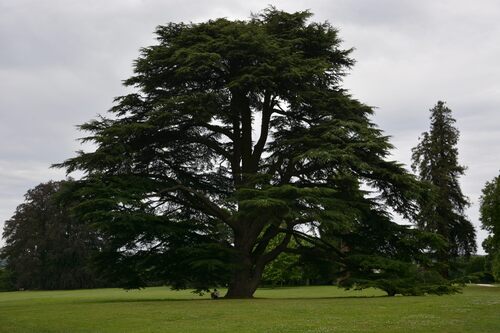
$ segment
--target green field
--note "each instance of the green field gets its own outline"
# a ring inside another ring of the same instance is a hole
[[[451,332],[500,333],[500,287],[468,287],[460,294],[449,296],[400,297],[384,297],[384,293],[376,290],[358,291],[344,291],[332,286],[271,289],[259,289],[254,300],[209,300],[207,295],[200,297],[188,291],[177,292],[166,288],[150,288],[143,290],[125,291],[118,289],[107,289],[64,291],[31,291],[0,293],[0,332],[199,332],[284,332],[288,333],[327,332]]]

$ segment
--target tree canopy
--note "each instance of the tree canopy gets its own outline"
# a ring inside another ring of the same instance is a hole
[[[402,256],[397,235],[417,239],[415,231],[395,224],[387,211],[389,207],[408,218],[415,214],[418,183],[399,163],[388,159],[391,146],[387,137],[371,120],[372,108],[352,98],[342,86],[342,78],[354,63],[349,49],[343,49],[337,30],[328,23],[310,22],[310,12],[287,13],[271,7],[246,21],[212,20],[202,23],[169,23],[156,29],[158,44],[142,49],[134,67],[134,75],[125,81],[125,85],[136,88],[136,92],[117,98],[110,115],[80,125],[90,135],[82,140],[95,143],[95,151],[82,152],[58,165],[70,171],[81,170],[86,175],[73,186],[72,194],[80,202],[74,210],[81,218],[98,227],[105,240],[101,262],[125,287],[143,286],[149,278],[179,287],[192,286],[203,289],[211,285],[228,284],[227,297],[251,297],[260,282],[265,266],[283,252],[322,253],[331,262],[335,262],[344,281],[349,281],[351,267],[357,270],[386,269],[387,261],[411,263],[424,252],[423,246],[413,247]],[[362,231],[367,239],[358,238]],[[392,264],[394,277],[398,270]]]
[[[476,251],[475,231],[473,225],[467,218],[464,211],[469,205],[468,199],[462,192],[459,181],[459,177],[464,175],[466,168],[459,164],[457,146],[459,138],[459,130],[454,126],[455,120],[452,116],[452,111],[440,100],[431,110],[431,123],[429,131],[423,133],[419,143],[413,150],[413,169],[418,172],[420,179],[429,184],[429,192],[420,203],[420,214],[418,218],[418,224],[422,229],[439,234],[448,242],[448,248],[440,252],[440,259],[444,264],[448,264],[448,259],[462,255],[469,255]]]
[[[98,286],[99,282],[89,264],[91,252],[98,250],[99,240],[95,232],[90,230],[88,226],[70,217],[69,208],[57,202],[56,196],[65,182],[49,182],[40,184],[26,193],[24,202],[18,206],[14,215],[5,223],[3,234],[6,243],[0,252],[0,257],[6,260],[6,269],[5,276],[9,275],[16,289],[67,289],[88,288]]]
[[[484,248],[489,255],[492,262],[492,270],[494,275],[497,280],[500,280],[500,175],[486,183],[482,191],[482,195],[480,201],[480,217],[482,228],[489,232],[489,236],[484,240],[483,245]]]

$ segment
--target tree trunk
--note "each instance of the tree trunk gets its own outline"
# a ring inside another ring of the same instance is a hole
[[[233,276],[232,280],[229,285],[227,295],[226,293],[225,298],[253,298],[253,295],[259,284],[263,273],[263,265],[257,265],[252,259],[250,252],[246,246],[241,246],[240,251],[241,255],[239,265]],[[240,245],[241,243],[238,238],[235,243],[236,246]]]
[[[253,298],[253,295],[256,289],[257,289],[257,285],[251,281],[246,280],[242,279],[243,280],[236,280],[231,282],[227,291],[225,298]]]
[[[246,261],[243,266],[240,270],[236,271],[230,284],[229,285],[227,295],[226,293],[225,298],[253,298],[253,295],[257,288],[260,282],[262,275],[262,269],[255,268],[251,261]]]

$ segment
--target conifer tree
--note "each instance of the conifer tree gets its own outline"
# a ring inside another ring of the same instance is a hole
[[[388,160],[391,143],[371,121],[372,109],[351,97],[341,85],[343,76],[354,62],[343,48],[337,30],[328,23],[309,22],[310,12],[286,13],[271,7],[247,21],[212,20],[204,23],[172,23],[156,28],[158,44],[143,49],[135,65],[135,74],[124,82],[138,91],[116,99],[111,117],[93,120],[80,127],[91,134],[84,140],[94,142],[96,151],[83,152],[57,166],[82,171],[86,174],[70,192],[79,203],[74,210],[81,218],[98,227],[106,242],[99,262],[125,287],[138,287],[153,279],[181,289],[188,286],[204,289],[211,285],[228,284],[227,298],[251,298],[261,279],[265,266],[286,251],[323,251],[346,272],[353,262],[364,270],[381,266],[374,256],[391,258],[397,262],[399,253],[391,235],[393,228],[378,229],[384,242],[377,244],[346,237],[364,229],[377,230],[377,223],[396,225],[384,211],[388,206],[406,216],[414,214],[418,183],[398,162]],[[362,261],[346,258],[367,253]],[[362,190],[360,184],[368,185],[373,193]],[[409,254],[401,259],[411,263],[414,258]]]
[[[465,174],[466,168],[459,164],[457,146],[459,138],[459,132],[455,125],[455,120],[452,116],[452,111],[440,100],[430,111],[430,130],[422,134],[419,144],[412,150],[413,170],[417,172],[420,180],[429,183],[429,192],[425,199],[420,201],[420,212],[418,218],[418,224],[421,229],[439,234],[448,242],[447,248],[440,251],[438,257],[443,265],[443,272],[446,272],[450,259],[462,255],[469,255],[476,251],[475,232],[474,227],[465,215],[465,210],[469,205],[468,199],[462,192],[459,181],[459,177]]]

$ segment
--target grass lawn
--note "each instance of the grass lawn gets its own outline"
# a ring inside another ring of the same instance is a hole
[[[325,332],[453,332],[500,333],[500,287],[487,287],[471,286],[464,289],[462,294],[447,296],[401,297],[384,297],[384,293],[376,290],[356,291],[345,291],[331,286],[269,289],[259,289],[254,300],[209,300],[207,295],[200,297],[188,291],[177,292],[163,287],[129,291],[109,289],[63,291],[31,291],[0,293],[0,332],[144,332],[229,332],[233,333],[250,332],[284,332],[288,333]]]

